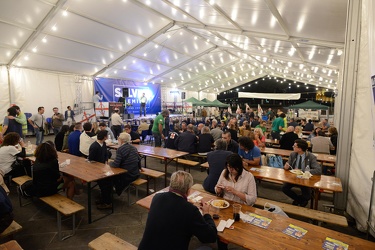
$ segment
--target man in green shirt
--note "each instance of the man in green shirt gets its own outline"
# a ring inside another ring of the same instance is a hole
[[[275,119],[272,123],[272,130],[271,135],[273,139],[281,140],[280,139],[280,132],[283,131],[284,125],[284,118],[286,117],[284,113],[281,113],[280,116]]]
[[[267,128],[266,127],[266,121],[261,121],[261,123],[254,128],[260,128],[262,130],[263,134],[266,133]]]
[[[162,132],[164,127],[165,122],[164,118],[169,116],[169,110],[165,109],[155,118],[154,123],[152,128],[152,132],[155,140],[155,147],[161,147],[162,139],[164,140],[165,138]]]

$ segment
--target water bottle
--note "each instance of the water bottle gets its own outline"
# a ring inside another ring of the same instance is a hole
[[[307,164],[305,169],[305,173],[310,173],[310,169],[309,164]]]

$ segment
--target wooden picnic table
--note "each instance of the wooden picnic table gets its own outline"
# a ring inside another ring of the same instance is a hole
[[[166,148],[156,147],[144,145],[132,145],[137,148],[138,151],[140,155],[147,156],[143,159],[145,159],[145,165],[146,167],[146,157],[153,157],[158,158],[158,159],[163,158],[165,166],[165,188],[167,185],[167,172],[168,164],[174,160],[174,159],[179,158],[183,156],[189,155],[189,153],[187,152],[180,151]],[[119,145],[111,144],[107,146],[113,149],[116,149],[120,147]]]
[[[269,226],[265,229],[245,222],[241,220],[233,223],[233,229],[226,229],[222,232],[217,232],[220,240],[227,243],[233,243],[246,249],[307,249],[321,249],[327,237],[343,242],[349,245],[349,249],[375,249],[375,243],[318,226],[270,212],[264,210],[241,204],[243,213],[253,213],[267,218],[272,220]],[[285,234],[282,232],[291,225],[294,225],[307,230],[307,233],[299,240]],[[221,220],[233,219],[233,210],[231,205],[227,208],[219,210],[220,219],[215,221],[217,226]],[[168,188],[165,189],[137,201],[137,204],[149,210],[153,197],[160,192],[167,192]],[[207,193],[202,192],[198,195],[203,197],[202,203],[213,199],[218,199],[217,197]],[[197,191],[191,188],[190,193]],[[228,202],[232,205],[232,201]]]
[[[113,168],[108,165],[102,163],[96,162],[88,162],[85,158],[65,153],[58,152],[58,158],[60,164],[64,162],[69,159],[71,163],[60,169],[61,172],[70,175],[83,181],[87,183],[87,188],[88,202],[87,206],[88,214],[88,224],[92,223],[91,197],[91,182],[97,181],[106,178],[125,173],[128,171],[122,168]]]
[[[294,150],[289,150],[274,148],[266,147],[262,147],[264,148],[259,148],[261,149],[261,153],[266,154],[272,154],[288,157],[293,151]],[[325,162],[336,163],[336,156],[322,153],[311,153],[313,154],[317,157],[317,161]]]

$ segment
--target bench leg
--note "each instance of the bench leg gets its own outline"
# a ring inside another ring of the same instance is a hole
[[[58,234],[59,240],[62,241],[75,235],[75,228],[76,230],[75,221],[75,212],[72,216],[72,233],[66,236],[62,237],[62,223],[61,214],[58,210],[57,213],[57,218]]]

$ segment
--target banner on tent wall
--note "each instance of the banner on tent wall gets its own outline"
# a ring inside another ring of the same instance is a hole
[[[119,98],[123,96],[123,89],[126,88],[128,89],[128,95],[126,98],[126,103],[130,105],[127,106],[127,112],[138,115],[140,110],[140,98],[144,92],[147,99],[146,108],[146,114],[155,114],[161,111],[161,89],[159,84],[146,85],[132,81],[115,79],[101,78],[94,78],[94,85],[95,91],[99,91],[103,96],[103,102],[118,102]]]

